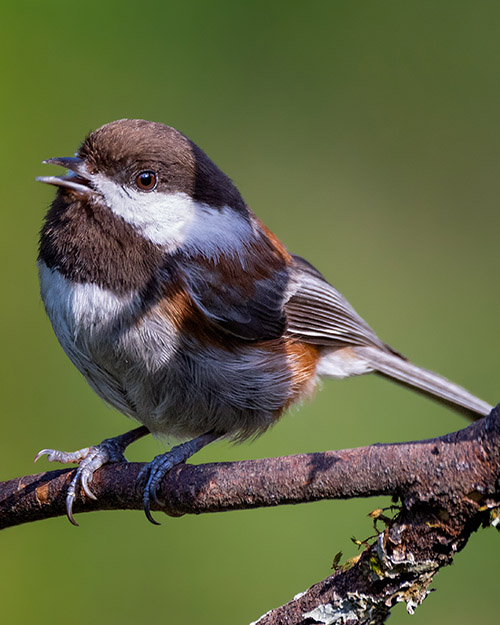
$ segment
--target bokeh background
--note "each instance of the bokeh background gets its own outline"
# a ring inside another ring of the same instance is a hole
[[[85,0],[81,3],[21,0],[3,5],[0,23],[1,225],[1,396],[0,479],[33,473],[32,456],[45,446],[73,450],[125,431],[131,423],[96,398],[58,346],[39,298],[35,263],[39,225],[55,191],[33,180],[52,171],[41,163],[43,158],[72,154],[88,131],[119,117],[140,117],[172,124],[193,138],[236,182],[251,207],[293,250],[316,264],[384,338],[415,361],[443,373],[494,403],[500,400],[498,273],[500,129],[500,5],[496,2],[438,1],[290,2]],[[366,537],[373,532],[366,513],[389,500],[360,500],[162,520],[161,528],[151,526],[140,512],[80,514],[78,530],[62,518],[11,529],[0,536],[0,601],[2,622],[20,624],[180,622],[225,625],[250,622],[328,574],[334,554],[342,549],[345,559],[358,553],[349,536]],[[198,455],[195,462],[251,458],[431,437],[466,425],[462,418],[384,380],[366,378],[327,383],[315,400],[289,416],[257,442],[236,446],[215,444]],[[452,567],[435,579],[436,592],[417,611],[411,622],[440,625],[487,621],[498,611],[496,593],[500,536],[492,529],[476,534]],[[130,448],[129,458],[144,461],[163,450],[160,444],[147,439]],[[403,606],[396,607],[391,623],[408,622]],[[43,459],[35,470],[50,468]]]

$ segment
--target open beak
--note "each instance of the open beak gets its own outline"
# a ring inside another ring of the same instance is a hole
[[[84,160],[78,157],[57,157],[49,159],[43,161],[44,164],[50,164],[62,166],[72,172],[64,176],[54,176],[36,177],[37,181],[69,189],[81,194],[88,194],[93,190],[90,183],[89,175],[86,169]]]

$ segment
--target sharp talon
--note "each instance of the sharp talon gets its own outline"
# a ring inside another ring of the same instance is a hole
[[[45,449],[41,449],[36,455],[33,461],[33,463],[35,463],[44,455],[49,455],[50,451],[51,450]]]
[[[91,480],[92,482],[92,475],[88,476],[86,473],[81,476],[81,486],[86,495],[90,498],[94,500],[97,500],[97,498],[90,489],[89,485],[88,485]]]
[[[136,483],[136,487],[143,489],[143,507],[145,515],[149,522],[155,525],[162,525],[154,519],[151,513],[150,509],[151,487],[150,483],[151,477],[151,469],[150,465],[146,465],[140,472],[137,478]],[[153,493],[153,497],[156,499],[155,493]]]
[[[76,521],[73,516],[72,509],[75,496],[73,493],[69,493],[66,498],[66,512],[68,520],[74,525],[74,526],[79,527],[79,525]]]
[[[145,513],[146,517],[150,523],[156,526],[160,526],[161,524],[161,523],[156,521],[152,516],[150,511],[149,510],[145,510]]]
[[[74,518],[71,510],[67,510],[67,517],[71,524],[72,524],[76,527],[79,527],[79,524]]]
[[[157,487],[155,486],[152,490],[152,492],[151,493],[154,501],[158,506],[163,507],[164,504],[163,503],[159,501],[157,494]]]
[[[158,522],[153,518],[150,509],[149,494],[145,494],[144,499],[144,510],[146,517],[151,524],[158,526],[162,524]]]

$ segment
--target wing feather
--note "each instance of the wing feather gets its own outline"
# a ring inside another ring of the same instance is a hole
[[[286,330],[286,317],[284,307],[289,281],[289,271],[285,257],[269,252],[273,249],[268,242],[269,249],[264,248],[264,254],[251,254],[249,249],[246,256],[221,256],[216,260],[201,257],[189,258],[188,263],[183,272],[185,283],[191,296],[196,304],[211,321],[226,332],[245,340],[256,341],[280,338]]]
[[[393,351],[381,341],[370,327],[357,313],[344,297],[311,265],[300,257],[294,255],[292,260],[294,289],[285,306],[288,333],[299,337],[305,341],[322,345],[343,344],[354,345],[375,346],[386,351]]]
[[[189,258],[189,267],[183,272],[190,294],[197,305],[212,322],[226,332],[245,340],[259,341],[279,338],[284,335],[296,337],[311,344],[329,346],[343,345],[362,346],[374,346],[387,351],[393,351],[380,340],[372,329],[355,311],[345,298],[308,262],[297,256],[291,256],[291,264],[282,257],[267,255],[267,264],[258,254],[245,257],[244,269],[237,258],[219,258],[217,262],[201,258]]]

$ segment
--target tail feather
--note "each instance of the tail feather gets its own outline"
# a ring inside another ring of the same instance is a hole
[[[364,359],[376,372],[396,382],[414,389],[425,395],[437,400],[474,420],[478,419],[489,414],[493,407],[486,402],[476,397],[463,388],[451,382],[445,378],[431,371],[421,368],[398,356],[374,347],[357,346],[353,348],[357,355]]]

